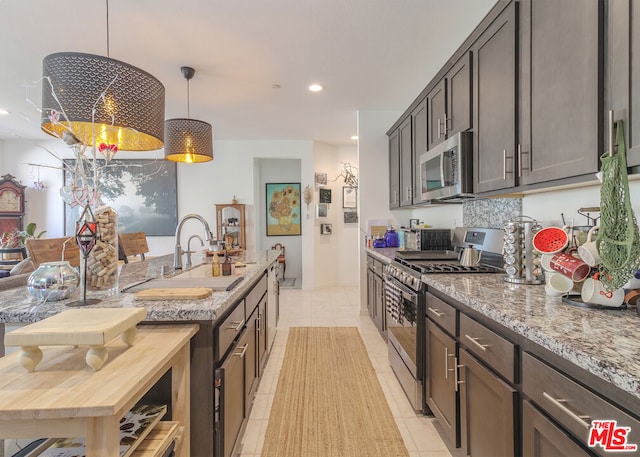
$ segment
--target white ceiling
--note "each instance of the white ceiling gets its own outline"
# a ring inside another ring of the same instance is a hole
[[[494,4],[496,0],[109,0],[110,57],[135,65],[151,73],[166,86],[166,118],[186,117],[186,82],[179,69],[185,65],[195,67],[196,73],[190,84],[190,116],[213,124],[214,139],[313,140],[334,144],[351,144],[350,136],[356,134],[356,114],[358,110],[405,110]],[[46,138],[39,129],[40,88],[26,89],[40,78],[43,57],[53,52],[72,51],[106,55],[106,0],[0,0],[0,108],[11,113],[0,117],[0,138]],[[321,93],[309,93],[307,85],[317,81],[327,88]]]

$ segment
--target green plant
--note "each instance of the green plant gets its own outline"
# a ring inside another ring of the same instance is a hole
[[[0,238],[0,248],[5,249],[15,249],[24,247],[26,239],[40,239],[47,231],[41,231],[36,236],[35,232],[37,227],[36,223],[28,223],[26,230],[21,231],[16,228],[8,232],[4,232]]]

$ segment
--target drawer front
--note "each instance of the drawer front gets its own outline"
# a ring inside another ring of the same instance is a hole
[[[430,293],[426,293],[426,314],[428,318],[435,322],[452,336],[457,336],[456,332],[456,328],[458,312],[455,308]]]
[[[592,420],[616,420],[616,427],[630,427],[626,442],[640,445],[640,422],[625,413],[612,404],[596,395],[548,365],[529,354],[524,352],[522,361],[523,365],[523,393],[560,424],[573,434],[579,441],[588,447],[589,431]],[[598,445],[590,449],[603,456],[620,455],[633,455],[628,452],[606,452],[603,447]]]
[[[218,357],[222,358],[234,340],[241,332],[245,326],[244,301],[239,302],[234,310],[218,327]]]
[[[254,311],[263,296],[267,290],[267,277],[265,273],[247,295],[245,299],[245,316],[248,318]]]
[[[471,352],[501,375],[511,383],[516,383],[516,345],[463,314],[460,314],[460,333],[459,338],[461,343]]]
[[[555,457],[560,456],[583,457],[588,457],[592,456],[579,446],[563,431],[541,413],[530,402],[525,400],[523,404],[523,455],[535,457]]]

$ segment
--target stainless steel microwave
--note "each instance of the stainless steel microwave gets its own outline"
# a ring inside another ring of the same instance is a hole
[[[423,201],[436,200],[448,200],[460,197],[472,197],[473,172],[472,163],[472,146],[473,132],[460,132],[431,149],[420,156],[420,177],[421,197]]]

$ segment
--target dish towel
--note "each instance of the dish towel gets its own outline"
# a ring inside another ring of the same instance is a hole
[[[387,315],[397,324],[402,326],[402,316],[400,310],[402,299],[401,289],[390,279],[384,280],[384,282]]]

